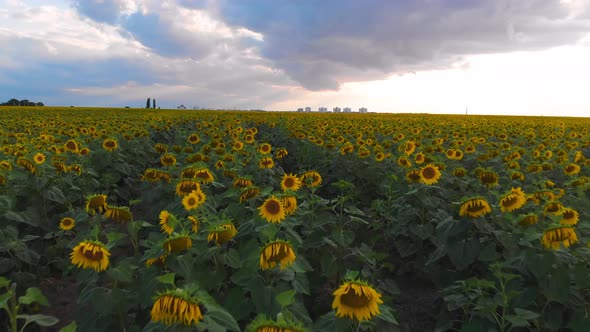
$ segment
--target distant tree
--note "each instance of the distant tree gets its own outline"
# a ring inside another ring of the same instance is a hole
[[[37,102],[37,103],[30,101],[26,99],[20,100],[13,98],[4,103],[0,103],[0,106],[43,106],[45,105],[41,102]]]
[[[42,102],[38,102],[37,101],[36,106],[44,106],[44,103]]]
[[[152,99],[148,97],[147,100],[146,104],[146,108],[149,109],[150,107],[150,99]]]
[[[12,98],[14,99],[10,99],[6,104],[6,105],[11,106],[19,106],[20,104],[19,100]]]
[[[152,101],[152,108],[155,109],[156,107],[156,101],[155,97]]]

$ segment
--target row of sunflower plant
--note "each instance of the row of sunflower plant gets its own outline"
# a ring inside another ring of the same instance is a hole
[[[582,327],[586,324],[588,255],[586,217],[590,139],[584,122],[563,119],[396,115],[339,115],[271,113],[85,109],[34,109],[25,111],[2,109],[0,180],[0,213],[2,224],[2,275],[15,282],[16,292],[57,279],[75,289],[75,311],[71,316],[81,331],[180,329],[270,331],[387,330],[398,323],[414,331],[416,320],[427,320],[429,328],[466,330]],[[413,318],[411,292],[433,293],[432,308]],[[23,307],[30,315],[41,308]],[[395,286],[410,281],[408,289]]]

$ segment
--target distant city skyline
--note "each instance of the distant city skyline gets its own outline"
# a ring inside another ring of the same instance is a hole
[[[314,108],[345,104],[353,110],[365,107],[374,112],[464,114],[467,106],[470,114],[590,116],[590,100],[587,96],[587,79],[590,75],[590,4],[587,0],[473,1],[427,0],[380,1],[330,0],[320,1],[214,0],[91,0],[79,1],[57,0],[0,0],[0,103],[13,98],[40,101],[46,105],[83,106],[143,107],[146,97],[157,98],[160,108],[175,108],[180,105],[201,105],[205,108],[256,109],[292,111],[304,105]]]

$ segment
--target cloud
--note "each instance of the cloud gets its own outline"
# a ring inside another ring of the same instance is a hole
[[[574,43],[584,36],[590,27],[590,23],[577,1],[575,5],[555,0],[499,1],[475,0],[416,0],[394,1],[368,0],[364,1],[344,0],[303,1],[291,2],[267,0],[237,1],[224,0],[220,7],[221,14],[229,24],[245,27],[265,35],[261,53],[291,77],[312,90],[337,88],[342,82],[382,78],[390,74],[417,70],[446,68],[467,55],[542,49]]]

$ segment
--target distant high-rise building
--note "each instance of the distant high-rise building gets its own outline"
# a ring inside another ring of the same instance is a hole
[[[344,109],[343,107],[343,112],[346,113],[351,113],[351,108],[349,107],[345,107]]]
[[[334,107],[333,110],[334,113],[340,113],[341,112],[341,108],[337,107]]]
[[[362,107],[360,108],[359,109],[359,113],[366,113],[368,112],[367,108],[363,107]]]
[[[298,107],[297,112],[304,112],[304,108],[299,108]]]
[[[322,113],[326,113],[328,111],[327,107],[319,107],[318,110],[318,112]]]
[[[311,112],[311,107],[305,107],[305,112]]]

